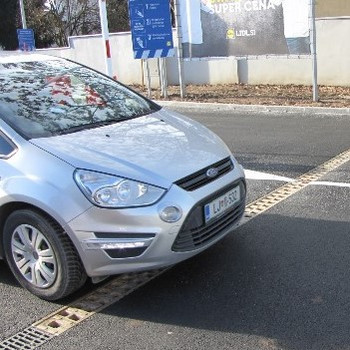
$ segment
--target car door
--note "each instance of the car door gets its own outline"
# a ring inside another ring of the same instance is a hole
[[[10,138],[1,130],[0,131],[0,208],[2,204],[2,197],[4,193],[3,188],[4,178],[5,180],[10,171],[10,166],[8,163],[8,159],[10,158],[16,153],[17,149],[16,145],[12,142]],[[2,249],[0,249],[0,259],[2,259],[3,258],[2,253]],[[1,215],[0,217],[0,222],[1,220]],[[1,246],[2,242],[0,242]]]

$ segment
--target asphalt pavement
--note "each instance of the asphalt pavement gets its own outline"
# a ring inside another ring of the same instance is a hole
[[[200,255],[174,267],[121,300],[40,347],[44,349],[224,349],[342,350],[350,348],[350,233],[348,200],[350,192],[349,170],[350,166],[347,162],[245,224],[214,246]],[[221,136],[245,168],[248,181],[248,203],[259,198],[306,173],[349,148],[350,113],[346,110],[327,111],[304,109],[267,108],[187,104],[170,106],[200,121]],[[91,285],[70,298],[58,303],[48,303],[36,298],[18,286],[4,263],[0,261],[0,342],[53,311],[91,290]]]

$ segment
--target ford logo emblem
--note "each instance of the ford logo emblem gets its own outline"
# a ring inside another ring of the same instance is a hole
[[[207,177],[212,178],[216,177],[218,174],[218,169],[216,168],[211,168],[209,169],[208,169],[206,173]]]

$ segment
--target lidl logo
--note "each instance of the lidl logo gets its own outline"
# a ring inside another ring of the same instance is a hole
[[[226,32],[226,39],[230,40],[235,39],[239,37],[249,37],[256,36],[256,30],[252,29],[254,30],[239,29],[229,28]]]
[[[226,33],[226,39],[231,40],[231,39],[235,39],[236,37],[235,29],[231,28],[229,28]]]

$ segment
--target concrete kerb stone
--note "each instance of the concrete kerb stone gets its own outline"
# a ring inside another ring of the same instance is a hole
[[[214,111],[233,111],[245,113],[249,112],[260,113],[283,113],[315,115],[328,115],[339,116],[350,115],[350,108],[335,108],[313,107],[287,106],[276,106],[254,105],[241,105],[235,104],[213,103],[190,102],[174,101],[163,101],[159,100],[155,102],[162,106],[169,108],[180,109],[195,109],[200,110],[202,109]]]

